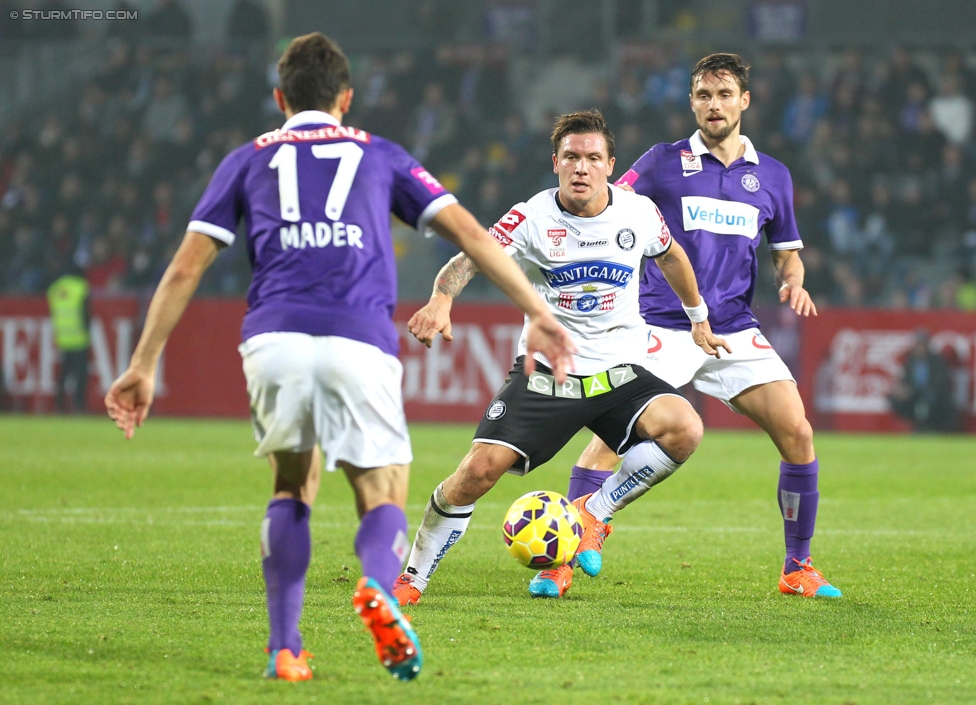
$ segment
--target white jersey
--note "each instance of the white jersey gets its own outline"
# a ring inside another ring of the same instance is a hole
[[[577,348],[574,375],[591,375],[621,364],[643,364],[646,356],[646,327],[639,309],[639,284],[642,256],[656,257],[667,252],[672,242],[669,230],[655,204],[646,197],[610,185],[610,203],[601,214],[590,217],[574,216],[560,207],[557,188],[543,191],[526,202],[517,204],[489,230],[518,263],[536,289],[572,337]],[[526,353],[526,331],[524,327],[518,345],[519,356]],[[544,364],[549,364],[545,357],[537,354],[537,359]]]

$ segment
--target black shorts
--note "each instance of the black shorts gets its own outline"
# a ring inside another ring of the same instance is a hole
[[[510,447],[521,456],[509,472],[525,474],[548,461],[572,439],[581,428],[587,427],[620,455],[641,441],[634,427],[639,416],[654,397],[666,394],[679,395],[675,388],[638,365],[621,365],[593,376],[583,377],[570,375],[564,385],[558,387],[549,368],[537,362],[535,372],[528,376],[524,373],[524,356],[519,356],[503,385],[488,407],[476,431],[473,442],[496,443]]]

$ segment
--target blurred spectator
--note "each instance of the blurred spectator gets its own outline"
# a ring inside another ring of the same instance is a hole
[[[827,96],[823,92],[816,78],[813,74],[808,73],[801,76],[798,83],[796,92],[786,105],[783,115],[781,131],[788,140],[794,144],[801,145],[809,141],[813,135],[816,124],[826,113],[829,105]]]
[[[236,0],[229,14],[227,24],[227,36],[234,40],[239,39],[257,41],[268,41],[271,26],[270,19],[264,4],[253,0]]]
[[[193,25],[191,17],[178,0],[157,0],[155,7],[149,12],[146,24],[146,33],[151,36],[169,39],[190,39],[193,33]]]
[[[437,164],[446,157],[447,148],[451,146],[457,129],[457,116],[455,107],[446,100],[443,86],[439,83],[429,83],[425,89],[422,101],[415,111],[409,142],[411,154],[419,161]]]
[[[945,358],[931,347],[930,335],[927,330],[920,329],[914,334],[913,344],[904,361],[901,378],[888,398],[893,412],[913,424],[915,430],[923,432],[949,432],[955,430],[956,418],[950,368]]]
[[[183,95],[175,90],[172,79],[166,76],[161,76],[156,79],[153,88],[152,97],[143,114],[141,126],[143,131],[151,140],[161,142],[177,142],[178,132],[177,126],[180,120],[189,114],[187,102]]]
[[[66,410],[66,393],[71,387],[73,400],[71,411],[78,413],[85,411],[88,379],[90,333],[89,284],[76,266],[70,264],[48,288],[47,297],[54,342],[60,354],[60,368],[56,384],[55,398],[57,411],[62,412]]]
[[[879,96],[886,112],[899,112],[909,96],[909,87],[915,84],[920,85],[922,94],[927,97],[929,93],[929,84],[928,77],[924,70],[920,68],[909,51],[904,47],[897,47],[888,62],[878,65],[885,74],[879,87]]]
[[[950,142],[961,145],[966,144],[971,136],[974,116],[974,110],[973,101],[961,92],[961,85],[960,76],[953,74],[949,74],[942,77],[940,93],[929,101],[929,110],[935,125]]]

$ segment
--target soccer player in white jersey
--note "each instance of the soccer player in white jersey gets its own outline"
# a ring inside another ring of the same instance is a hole
[[[803,286],[804,268],[799,255],[802,244],[795,222],[791,176],[783,164],[760,152],[740,132],[741,116],[752,100],[748,88],[749,69],[736,54],[714,54],[701,59],[692,71],[690,101],[699,128],[690,139],[653,146],[619,180],[658,203],[675,239],[683,244],[693,265],[704,297],[710,302],[712,328],[728,340],[733,352],[720,360],[704,354],[687,342],[687,324],[680,303],[653,266],[645,269],[641,284],[641,313],[649,325],[646,367],[676,387],[692,382],[697,390],[721,400],[765,430],[780,454],[778,496],[787,550],[778,585],[782,593],[810,597],[839,598],[842,594],[813,567],[810,549],[818,507],[818,463],[811,430],[793,375],[763,335],[750,308],[756,282],[758,246],[765,235],[779,287],[779,300],[801,316],[816,315],[816,306]],[[601,486],[619,459],[616,452],[595,436],[573,469],[568,495],[571,500]],[[580,566],[592,576],[601,570],[599,554],[578,555]]]
[[[614,138],[598,110],[560,116],[552,132],[553,166],[560,185],[515,206],[489,230],[519,264],[562,324],[570,331],[577,349],[574,359],[575,374],[562,383],[554,380],[541,356],[535,373],[525,367],[531,354],[520,339],[518,356],[507,380],[489,405],[475,433],[471,448],[456,471],[434,489],[394,595],[401,605],[417,603],[444,555],[464,534],[476,502],[508,471],[524,475],[552,458],[582,427],[588,427],[625,458],[621,471],[595,493],[588,507],[579,506],[584,520],[583,545],[601,541],[604,524],[593,516],[608,517],[675,472],[697,447],[702,435],[701,420],[690,404],[671,387],[641,367],[646,351],[645,325],[639,314],[637,278],[643,256],[652,257],[687,309],[693,336],[705,354],[717,355],[724,342],[712,335],[691,266],[682,248],[673,239],[653,201],[608,184],[614,161]],[[439,332],[450,341],[450,309],[453,300],[478,269],[466,255],[457,255],[440,271],[430,302],[407,322],[411,332],[428,346]],[[567,584],[545,586],[557,596],[569,588]]]
[[[380,661],[397,679],[410,680],[421,670],[422,656],[418,638],[390,595],[407,547],[405,506],[411,449],[401,398],[402,366],[397,358],[398,336],[391,317],[396,303],[396,264],[390,230],[390,211],[422,231],[428,226],[467,252],[530,319],[528,348],[554,365],[559,380],[571,369],[573,344],[521,271],[477,222],[402,146],[341,123],[352,102],[348,61],[334,41],[316,32],[293,40],[279,61],[279,86],[273,96],[287,118],[283,127],[244,144],[224,158],[194,211],[189,227],[150,304],[144,328],[127,370],[113,383],[104,400],[109,414],[129,439],[146,418],[153,399],[155,373],[162,350],[207,269],[223,245],[232,245],[242,219],[253,273],[242,330],[241,351],[259,456],[267,457],[274,472],[274,492],[261,528],[261,547],[269,620],[267,677],[298,682],[312,677],[299,627],[311,550],[309,515],[320,481],[318,444],[325,453],[327,471],[342,468],[352,488],[360,523],[354,546],[364,572],[353,593],[353,606],[372,635]]]

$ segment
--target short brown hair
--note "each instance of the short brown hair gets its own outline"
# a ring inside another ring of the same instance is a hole
[[[733,76],[743,93],[748,90],[750,66],[744,63],[739,55],[732,53],[715,53],[700,59],[692,70],[690,81],[690,88],[693,93],[696,81],[707,75],[719,76],[720,74],[728,72]]]
[[[334,107],[341,92],[350,87],[350,68],[348,60],[336,42],[320,33],[316,32],[295,38],[288,46],[278,62],[279,86],[290,108],[295,112],[314,109],[327,111]]]
[[[603,135],[606,143],[609,159],[614,157],[615,144],[613,134],[609,128],[604,117],[600,111],[595,109],[561,115],[557,118],[551,135],[553,154],[558,154],[559,145],[564,137],[571,135],[598,133]]]

